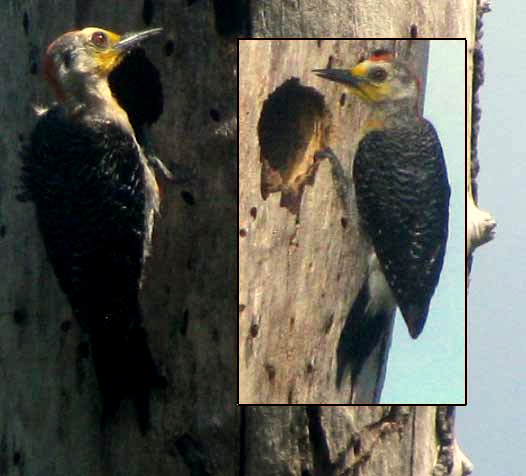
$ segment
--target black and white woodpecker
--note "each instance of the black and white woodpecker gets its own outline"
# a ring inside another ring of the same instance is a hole
[[[116,413],[121,399],[128,397],[134,401],[141,431],[145,432],[149,424],[150,389],[161,382],[148,345],[139,300],[143,265],[149,253],[155,214],[159,207],[159,194],[155,177],[135,133],[157,119],[162,110],[162,92],[157,70],[145,57],[136,53],[139,43],[160,34],[159,28],[121,36],[99,28],[90,27],[62,35],[48,47],[43,64],[44,74],[58,102],[41,114],[28,142],[22,152],[22,180],[25,198],[34,202],[38,224],[47,253],[62,289],[67,296],[77,320],[90,337],[91,351],[99,386],[104,399],[104,420]],[[117,69],[126,63],[130,59],[127,67],[137,71],[139,88],[148,78],[153,79],[152,91],[142,92]],[[133,100],[134,93],[150,95],[150,101]]]
[[[370,113],[353,162],[352,179],[357,210],[361,227],[371,244],[368,276],[351,312],[350,320],[355,331],[363,329],[352,339],[365,355],[374,346],[382,330],[392,319],[396,305],[400,309],[411,337],[417,338],[421,333],[427,318],[430,302],[440,277],[447,243],[450,189],[441,145],[433,125],[421,116],[419,105],[421,94],[420,81],[408,65],[386,50],[378,50],[349,70],[341,69],[314,70],[318,76],[341,84],[370,107]],[[319,153],[330,159],[336,173],[341,167],[335,155],[329,150]],[[344,184],[339,186],[339,190],[347,189]],[[351,198],[345,197],[346,203],[350,203]]]

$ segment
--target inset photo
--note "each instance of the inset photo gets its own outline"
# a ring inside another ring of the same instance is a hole
[[[390,39],[375,40],[343,39],[239,39],[239,265],[238,404],[455,404],[466,405],[466,40]]]

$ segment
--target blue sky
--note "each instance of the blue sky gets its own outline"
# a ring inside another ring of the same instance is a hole
[[[524,362],[526,358],[526,321],[522,307],[526,289],[526,257],[522,252],[526,230],[526,223],[522,218],[526,213],[526,200],[523,174],[526,174],[526,155],[523,140],[525,127],[524,110],[526,99],[526,82],[524,78],[526,59],[526,10],[522,1],[509,0],[505,2],[494,2],[493,11],[484,16],[485,83],[480,94],[482,114],[479,142],[480,173],[478,178],[480,207],[492,213],[497,222],[497,235],[494,241],[482,247],[476,252],[468,300],[469,317],[468,370],[468,407],[458,408],[456,430],[458,439],[464,451],[474,463],[476,476],[522,476],[526,473],[523,460],[526,443],[526,416],[522,407],[526,398],[526,372]]]
[[[452,192],[450,204],[450,231],[445,261],[439,285],[432,300],[431,308],[424,331],[416,341],[411,339],[401,316],[397,313],[394,333],[383,394],[381,403],[463,403],[465,390],[464,362],[465,358],[464,322],[465,310],[464,290],[465,196],[464,107],[464,40],[431,40],[431,45],[424,108],[424,116],[433,123],[440,137],[448,169],[448,174]]]

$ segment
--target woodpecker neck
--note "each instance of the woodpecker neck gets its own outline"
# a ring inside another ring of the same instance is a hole
[[[367,129],[387,129],[396,128],[409,122],[422,119],[419,111],[418,102],[415,102],[414,98],[405,98],[397,101],[387,101],[370,104],[371,112],[368,118],[367,125]]]
[[[84,82],[81,87],[66,97],[65,104],[73,115],[80,114],[84,117],[95,118],[101,118],[109,120],[114,123],[119,125],[126,131],[133,135],[133,131],[127,113],[118,104],[111,91],[108,82],[106,78],[97,78],[96,80]]]

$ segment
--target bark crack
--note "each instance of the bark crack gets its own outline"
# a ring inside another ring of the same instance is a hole
[[[312,451],[314,476],[357,476],[361,474],[361,469],[370,460],[374,450],[384,437],[395,432],[402,433],[406,427],[410,415],[415,413],[410,406],[386,406],[387,411],[381,419],[365,426],[358,432],[353,432],[350,437],[345,449],[338,454],[335,462],[331,461],[328,440],[321,419],[321,406],[306,406],[306,412],[308,420],[309,435]],[[413,419],[413,442],[414,446],[414,417]],[[349,462],[349,457],[354,459]]]
[[[306,413],[308,421],[309,437],[312,450],[314,476],[331,476],[335,475],[335,465],[331,462],[329,449],[325,432],[321,420],[321,407],[317,406],[306,406]]]
[[[455,454],[453,428],[454,430],[455,406],[437,406],[436,411],[436,434],[439,446],[437,460],[434,466],[432,476],[444,476],[452,474],[454,463],[454,455]]]

